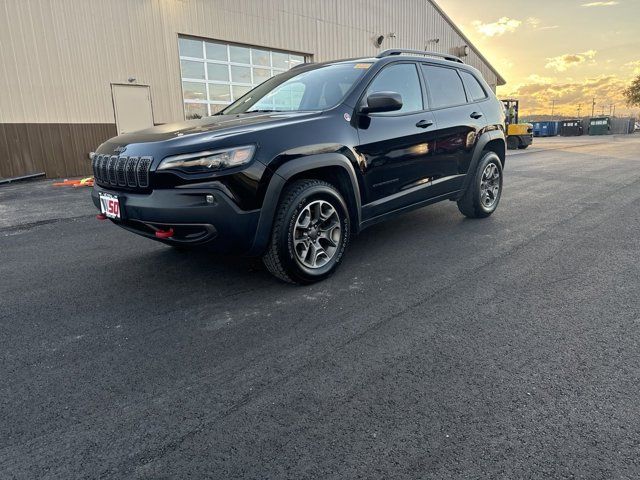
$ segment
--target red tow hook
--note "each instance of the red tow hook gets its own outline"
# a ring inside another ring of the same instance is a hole
[[[107,216],[105,214],[101,213],[96,215],[96,219],[100,220],[102,221],[107,219]]]
[[[166,239],[171,238],[174,236],[174,232],[173,228],[169,228],[168,230],[157,230],[155,233],[156,238],[162,239]]]

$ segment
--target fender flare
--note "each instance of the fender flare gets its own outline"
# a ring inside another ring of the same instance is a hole
[[[481,159],[484,149],[489,142],[496,140],[500,140],[504,143],[505,155],[506,157],[506,143],[504,133],[500,130],[491,130],[481,135],[476,145],[472,160],[470,163],[469,168],[465,177],[461,192],[465,192],[467,189],[472,179],[472,171],[474,173]],[[504,160],[502,160],[503,166],[504,169]]]
[[[361,199],[359,183],[352,162],[345,156],[338,153],[326,153],[300,157],[289,161],[280,166],[274,173],[267,188],[261,209],[253,244],[247,255],[254,256],[261,255],[269,244],[272,228],[281,194],[287,182],[295,176],[303,172],[325,167],[340,167],[348,174],[353,192],[357,216],[354,227],[358,230],[361,223]]]

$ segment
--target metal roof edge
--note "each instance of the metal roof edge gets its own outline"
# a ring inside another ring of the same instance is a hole
[[[506,85],[507,82],[497,70],[478,49],[461,30],[455,23],[449,15],[437,4],[436,0],[426,0],[431,3],[438,12],[452,27],[462,38],[468,45],[489,68],[492,72],[496,74],[498,83],[496,84],[500,86]]]

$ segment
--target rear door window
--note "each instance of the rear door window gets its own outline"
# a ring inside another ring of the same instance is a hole
[[[468,96],[470,101],[479,101],[487,98],[487,94],[484,89],[474,75],[464,71],[460,71],[460,75],[461,75],[464,81]]]
[[[422,64],[422,68],[431,96],[432,108],[436,109],[462,105],[467,103],[467,99],[462,80],[456,69],[426,64]]]
[[[393,115],[410,113],[424,110],[422,91],[417,69],[415,64],[408,63],[404,64],[394,64],[384,68],[373,81],[369,87],[365,96],[365,102],[367,96],[373,93],[384,92],[392,92],[399,93],[402,98],[403,105],[401,110],[378,115]]]

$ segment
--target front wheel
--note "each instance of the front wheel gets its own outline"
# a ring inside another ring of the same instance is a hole
[[[289,283],[308,284],[323,280],[333,273],[339,265],[350,238],[350,221],[346,204],[340,193],[330,184],[321,180],[309,179],[296,181],[286,188],[279,206],[273,228],[271,240],[267,253],[263,256],[263,261],[269,272],[278,278]]]
[[[499,203],[501,196],[503,183],[502,168],[502,164],[498,155],[494,152],[485,152],[474,173],[470,172],[473,176],[462,198],[457,202],[460,212],[469,218],[485,218],[491,215],[496,209]]]

